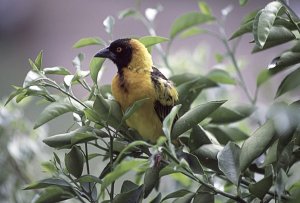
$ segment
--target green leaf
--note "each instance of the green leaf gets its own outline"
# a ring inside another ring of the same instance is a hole
[[[185,195],[176,199],[176,200],[172,202],[174,203],[190,203],[193,198],[195,195],[195,193],[189,193]]]
[[[32,70],[30,70],[27,74],[24,80],[23,84],[23,88],[26,88],[30,86],[34,85],[35,82],[43,77],[39,72]]]
[[[182,40],[183,39],[193,36],[201,34],[207,33],[207,30],[204,30],[197,27],[192,27],[190,28],[189,28],[182,32],[181,33],[179,36]]]
[[[50,203],[59,202],[65,200],[70,199],[74,197],[74,194],[70,192],[65,190],[62,188],[54,186],[53,186],[46,188],[43,192],[42,191],[36,199],[35,199],[33,203]]]
[[[97,183],[101,184],[102,182],[102,180],[95,176],[91,175],[87,175],[89,174],[85,175],[84,175],[80,177],[77,179],[76,178],[76,182],[83,183]]]
[[[109,96],[110,95],[112,95],[111,89],[111,85],[109,84],[107,85],[103,85],[99,87],[99,92],[100,90],[101,95],[107,99]]]
[[[245,15],[242,20],[241,25],[244,24],[245,24],[251,21],[255,21],[254,20],[257,15],[261,10],[256,10],[252,11]]]
[[[82,152],[78,146],[74,145],[71,150],[70,152],[65,155],[65,164],[66,168],[70,174],[72,174],[74,177],[79,178],[81,175],[83,171],[84,163],[84,156]]]
[[[185,174],[185,169],[182,169],[184,168],[180,165],[176,164],[172,162],[173,163],[171,163],[160,170],[159,175],[160,178],[164,176],[170,175],[173,174],[180,173]]]
[[[5,106],[13,99],[17,96],[23,94],[26,90],[22,88],[18,87],[15,88],[17,88],[16,91],[15,91],[11,93],[6,101],[4,106]]]
[[[263,165],[264,167],[274,163],[277,161],[278,155],[278,149],[277,151],[278,145],[278,140],[276,140],[271,146],[268,150],[266,154],[266,155]]]
[[[34,62],[34,63],[39,71],[43,70],[42,69],[42,63],[43,55],[43,51],[40,51]]]
[[[153,46],[153,45],[161,43],[169,40],[170,39],[158,36],[145,36],[140,38],[139,37],[139,41],[147,48]]]
[[[72,61],[73,66],[77,69],[75,70],[80,70],[81,68],[81,63],[84,59],[84,54],[83,53],[79,53]]]
[[[154,166],[147,169],[145,173],[144,180],[145,189],[144,194],[144,198],[148,197],[148,196],[152,191],[154,188],[154,187],[158,185],[160,179],[159,177],[159,173],[160,169],[159,167],[154,165]]]
[[[173,38],[181,32],[187,29],[196,25],[205,23],[214,20],[214,17],[200,13],[196,12],[190,12],[192,13],[187,13],[177,18],[171,26],[170,37]]]
[[[244,34],[252,32],[253,26],[253,24],[254,20],[250,20],[252,21],[249,21],[243,24],[241,24],[239,28],[233,33],[229,39],[230,40],[231,40],[238,37],[242,36]]]
[[[212,16],[212,13],[210,8],[206,2],[202,1],[200,1],[199,3],[198,1],[198,6],[201,12],[202,13],[206,15],[208,15]]]
[[[190,151],[192,152],[197,149],[201,146],[205,144],[209,144],[213,143],[211,141],[202,127],[198,125],[197,125],[192,128],[192,131],[190,135],[189,144]]]
[[[120,194],[116,195],[112,202],[115,203],[133,202],[136,203],[142,203],[144,190],[144,186],[142,185],[134,189],[127,192],[123,192]]]
[[[251,12],[246,15],[245,16],[242,21],[240,26],[232,35],[229,39],[230,40],[231,40],[242,35],[246,33],[248,33],[252,32],[253,27],[253,23],[256,15],[260,12],[261,12],[260,10],[256,10],[252,12]]]
[[[36,96],[44,98],[47,101],[51,102],[55,102],[56,101],[54,97],[52,97],[46,88],[37,86],[35,85],[30,85],[25,88],[18,90],[11,95],[10,96],[8,102],[16,96],[16,101],[17,103],[21,102],[24,98],[26,98],[30,96]]]
[[[208,88],[219,86],[216,83],[209,79],[205,77],[201,76],[197,76],[194,80],[191,80],[182,84],[177,87],[177,89],[179,96],[179,101],[178,103],[182,104],[181,110],[180,111],[180,115],[181,115],[189,110],[191,105],[195,99],[196,99],[203,89]]]
[[[258,157],[272,144],[273,138],[276,134],[274,125],[272,120],[268,120],[259,128],[246,140],[245,141],[242,146],[240,156],[240,169],[242,172],[247,169],[247,168],[252,162],[254,160]]]
[[[288,92],[294,89],[300,85],[300,79],[299,81],[300,73],[300,67],[289,74],[283,79],[278,88],[276,94],[276,98],[287,92]]]
[[[97,95],[96,99],[93,106],[94,112],[96,113],[97,117],[104,121],[108,122],[108,124],[117,129],[117,128],[122,127],[121,124],[122,123],[121,120],[123,116],[122,113],[121,109],[118,103],[119,102],[113,101],[115,100],[104,99],[101,95]]]
[[[268,176],[253,184],[251,184],[249,185],[249,189],[250,193],[261,199],[265,198],[264,197],[267,193],[272,185],[273,179],[273,177],[272,176]]]
[[[284,70],[284,68],[294,65],[298,63],[300,63],[300,52],[296,52],[289,51],[285,52],[279,57],[276,57],[269,66],[268,68],[272,70],[273,71],[278,72]],[[274,69],[276,70],[273,70]]]
[[[201,185],[198,189],[194,198],[193,203],[202,203],[215,202],[214,199],[215,192],[211,189],[203,185]]]
[[[46,123],[55,118],[66,113],[70,112],[74,112],[76,109],[71,103],[67,102],[53,102],[46,107],[40,115],[36,122],[34,126],[34,130],[35,129]]]
[[[51,174],[56,174],[57,172],[57,171],[56,167],[52,161],[47,161],[49,162],[45,162],[41,163],[42,171],[43,172],[47,173],[53,175]]]
[[[257,87],[259,87],[263,84],[270,79],[273,74],[267,69],[265,69],[261,71],[257,77],[256,83]]]
[[[74,84],[73,79],[74,79],[74,75],[66,75],[64,78],[64,86],[68,88],[71,87],[72,84]]]
[[[149,202],[152,203],[160,203],[161,201],[161,196],[162,196],[160,192],[154,199]]]
[[[173,127],[172,136],[171,134],[172,139],[175,139],[180,135],[193,127],[199,123],[213,112],[222,105],[226,101],[214,101],[204,104],[200,105],[193,108],[187,112],[176,121]]]
[[[238,145],[237,145],[232,142],[228,142],[224,148],[219,152],[217,156],[219,169],[221,170],[228,179],[230,181],[234,184],[238,186],[239,184],[239,179],[241,172],[239,166],[239,158],[241,149],[240,149]]]
[[[105,189],[107,187],[113,182],[126,173],[135,169],[136,168],[140,167],[143,165],[147,164],[148,161],[146,160],[137,159],[134,159],[130,160],[123,160],[120,164],[116,165],[116,166],[113,171],[109,173],[103,178],[103,182],[101,186],[101,191],[103,192]]]
[[[103,24],[105,28],[105,30],[108,34],[112,34],[112,32],[115,22],[115,20],[113,16],[108,16],[103,22]]]
[[[84,108],[84,113],[86,117],[88,120],[93,122],[97,124],[101,124],[102,126],[102,119],[99,114],[92,109],[88,108],[86,108],[85,110]]]
[[[161,201],[162,202],[168,199],[174,198],[178,198],[188,194],[189,194],[193,193],[185,189],[180,189],[182,190],[178,190],[169,194],[164,197]]]
[[[97,37],[86,37],[88,38],[83,38],[77,41],[73,46],[73,48],[79,48],[92,45],[103,45],[106,43],[103,40]]]
[[[236,84],[235,79],[228,74],[229,73],[224,70],[220,69],[213,69],[213,70],[209,72],[209,73],[205,76],[209,79],[217,83],[226,84],[234,84],[232,85]]]
[[[274,74],[284,70],[288,67],[294,65],[298,63],[300,63],[300,42],[298,39],[297,42],[293,48],[289,50],[284,52],[278,57],[274,58],[270,64],[268,65],[268,69]]]
[[[28,59],[29,63],[31,67],[32,71],[38,72],[39,70],[34,62],[30,59]]]
[[[72,138],[78,134],[84,133],[87,132],[91,132],[93,128],[89,127],[82,127],[72,131],[71,131],[67,133],[60,134],[49,137],[48,137],[42,141],[50,147],[57,148],[70,148],[71,144],[71,142]]]
[[[281,200],[281,196],[285,193],[285,191],[287,180],[288,179],[287,175],[283,169],[280,169],[277,175],[275,186],[275,191],[278,196],[278,199]]]
[[[123,19],[130,16],[135,16],[137,14],[136,10],[135,10],[131,8],[127,8],[127,9],[120,11],[118,17],[119,19]]]
[[[294,34],[291,31],[284,27],[276,27],[274,26],[270,28],[270,29],[268,37],[262,49],[259,46],[255,45],[252,51],[252,53],[254,53],[268,49],[273,47],[290,41],[295,39],[296,38]]]
[[[57,178],[46,178],[48,179],[44,179],[26,186],[24,189],[25,190],[39,189],[44,188],[51,186],[56,186],[70,188],[70,184],[63,179]]]
[[[267,4],[265,8],[256,16],[253,25],[253,30],[254,38],[256,43],[259,48],[263,48],[265,44],[270,33],[270,31],[274,23],[277,16],[281,11],[284,8],[281,3],[277,1],[270,2],[272,3]]]
[[[90,69],[91,77],[95,85],[96,84],[98,83],[98,77],[99,71],[100,71],[105,60],[104,58],[94,57],[93,57],[90,62],[90,66],[89,64]]]
[[[178,112],[181,107],[181,105],[178,105],[174,106],[170,112],[166,117],[163,122],[163,131],[166,136],[167,137],[169,141],[173,139],[171,139],[171,134],[173,123],[175,118],[178,114]]]
[[[195,155],[188,153],[183,153],[184,157],[185,155],[185,160],[186,160],[189,166],[195,174],[204,174],[204,171],[198,159]]]
[[[276,165],[276,167],[284,170],[288,170],[293,162],[294,156],[294,142],[290,142],[287,144],[283,145],[284,143],[279,142],[280,144],[278,146],[278,159]]]
[[[43,69],[43,70],[45,74],[49,74],[64,75],[68,75],[72,74],[68,71],[69,70],[63,67],[55,66],[57,67],[48,67]]]
[[[134,183],[129,180],[125,180],[122,185],[121,188],[121,193],[129,192],[130,191],[138,188],[140,186]]]
[[[145,146],[150,147],[151,145],[144,141],[140,140],[135,140],[137,141],[134,141],[129,144],[128,143],[124,144],[124,142],[119,142],[121,145],[121,150],[115,150],[120,152],[117,158],[114,163],[114,164],[118,164],[125,156],[126,153],[131,150],[136,148],[138,146]],[[116,143],[113,144],[116,145]]]
[[[86,78],[90,73],[90,71],[77,70],[74,76],[71,81],[72,84],[76,84],[76,82],[78,82],[82,79]]]
[[[200,163],[206,167],[210,168],[216,171],[219,171],[217,158],[217,154],[222,150],[222,146],[214,144],[204,144],[197,149],[193,151],[193,154],[199,159]]]
[[[138,110],[146,101],[147,103],[147,99],[149,102],[149,98],[143,98],[145,99],[138,100],[134,102],[131,106],[127,108],[123,116],[122,120],[126,121],[126,120],[131,117],[129,116],[133,116],[131,115]]]
[[[79,144],[80,143],[84,143],[94,140],[98,139],[98,137],[91,132],[87,132],[85,133],[76,133],[71,139],[71,145]]]
[[[289,18],[285,18],[282,16],[277,16],[273,25],[276,26],[280,27],[281,26],[286,28],[292,31],[297,30],[297,26],[296,25],[300,26],[299,25],[299,21],[297,22],[295,22],[295,24],[288,19]]]
[[[211,121],[209,122],[216,124],[226,124],[236,122],[248,117],[253,113],[254,109],[252,106],[246,105],[241,105],[237,106],[233,107],[235,108],[229,109],[225,107],[221,107],[219,108],[210,115]]]
[[[225,145],[230,141],[237,142],[247,139],[249,137],[246,133],[242,131],[238,128],[225,126],[215,126],[209,125],[204,128],[213,134],[213,135],[217,140],[220,144]]]
[[[210,189],[203,185],[201,185],[197,191],[192,203],[206,203],[215,202],[214,199],[214,192]]]
[[[176,86],[178,86],[184,83],[189,82],[196,79],[198,77],[200,77],[196,75],[191,73],[183,73],[185,74],[181,74],[170,76],[172,77],[168,78],[176,84]]]

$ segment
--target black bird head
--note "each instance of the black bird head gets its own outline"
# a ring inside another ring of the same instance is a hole
[[[120,71],[123,67],[127,67],[131,61],[132,57],[132,47],[130,43],[130,40],[132,39],[126,38],[124,39],[119,39],[114,41],[107,47],[99,51],[95,56],[96,57],[107,58],[113,61],[117,66]]]

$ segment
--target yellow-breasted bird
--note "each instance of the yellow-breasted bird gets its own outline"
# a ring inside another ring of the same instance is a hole
[[[143,104],[130,118],[128,118],[126,122],[128,126],[138,131],[138,132],[144,139],[153,143],[157,140],[158,137],[163,135],[162,127],[162,123],[165,117],[168,115],[178,98],[178,94],[172,82],[165,77],[158,69],[153,66],[152,58],[145,46],[142,43],[135,39],[126,38],[113,41],[108,47],[101,50],[94,56],[97,57],[107,58],[113,61],[116,65],[118,70],[112,81],[112,93],[114,97],[124,111],[136,101],[141,99],[148,98]]]

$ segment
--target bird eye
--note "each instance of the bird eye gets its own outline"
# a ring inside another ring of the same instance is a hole
[[[117,47],[116,52],[120,53],[122,50],[122,48],[121,47]]]

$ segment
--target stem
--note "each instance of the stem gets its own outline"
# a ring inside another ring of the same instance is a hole
[[[111,171],[113,171],[113,143],[114,137],[112,135],[110,130],[108,126],[106,128],[109,134],[110,138],[110,163]],[[115,181],[113,181],[111,185],[110,195],[110,199],[111,203],[113,202],[114,194],[114,187]]]
[[[249,90],[248,90],[243,76],[241,72],[234,54],[227,41],[225,32],[224,28],[222,24],[220,24],[221,40],[225,46],[226,49],[230,58],[237,73],[240,80],[240,85],[244,91],[248,99],[251,103],[253,105],[255,104],[256,100],[252,99],[251,94],[250,96]]]
[[[109,150],[103,147],[98,144],[93,143],[89,143],[89,144],[94,146],[104,151],[108,152]]]
[[[90,170],[88,158],[88,149],[87,142],[85,142],[85,155],[87,170],[87,174],[90,174]]]
[[[64,175],[70,179],[72,183],[76,186],[79,191],[81,191],[78,189],[82,187],[69,175],[64,172],[63,169],[61,169]],[[79,193],[78,195],[78,192],[74,189],[73,185],[69,183],[69,184],[72,189],[77,195],[77,196],[82,203],[86,203],[85,202],[82,198],[81,196],[83,196]],[[84,194],[88,196],[84,190],[82,190]]]
[[[90,170],[88,156],[88,146],[86,141],[85,143],[85,154],[84,152],[85,156],[86,163],[87,169],[87,174],[90,174]],[[90,201],[91,199],[93,203],[94,202],[92,196],[92,192],[95,186],[95,184],[92,188],[91,184],[92,186],[92,183],[88,183],[89,187],[89,191]]]
[[[72,95],[66,92],[61,88],[57,86],[47,83],[43,84],[46,86],[48,86],[58,90],[66,95],[70,97],[83,106],[83,107],[88,108],[88,106],[83,103],[78,99]]]

